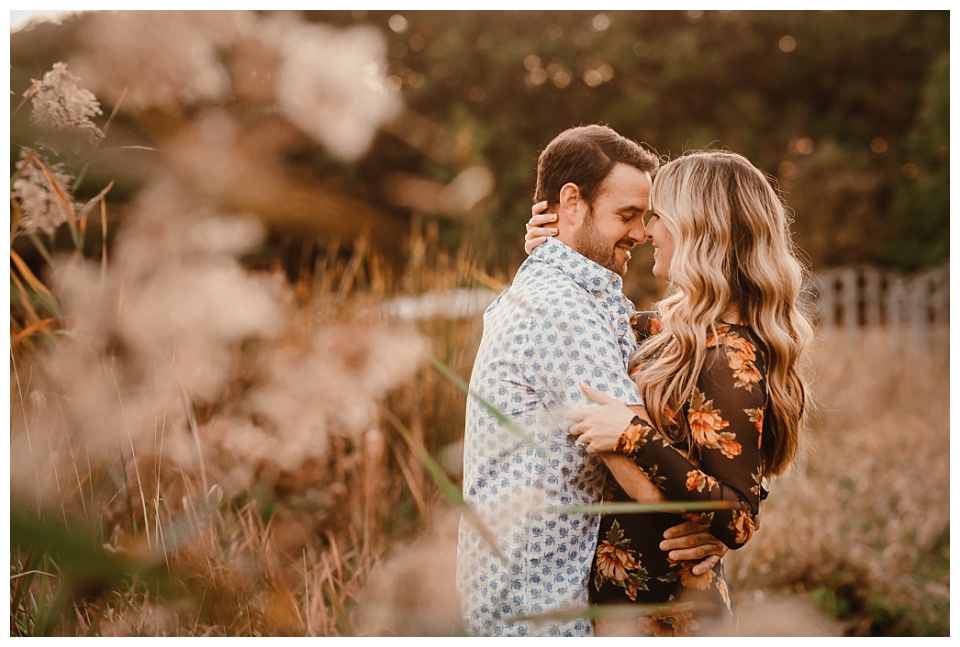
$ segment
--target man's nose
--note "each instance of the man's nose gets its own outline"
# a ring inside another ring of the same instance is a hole
[[[635,244],[643,244],[648,238],[643,222],[641,221],[629,229],[628,236]]]

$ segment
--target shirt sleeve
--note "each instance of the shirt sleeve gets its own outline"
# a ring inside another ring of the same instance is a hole
[[[761,447],[765,398],[763,367],[752,345],[743,337],[730,335],[730,343],[716,344],[707,350],[705,362],[690,399],[684,410],[689,424],[695,462],[666,441],[658,432],[644,422],[632,425],[621,439],[620,450],[630,455],[660,489],[668,500],[722,503],[726,508],[686,515],[710,526],[711,533],[731,549],[742,547],[757,528],[761,495],[762,461]]]

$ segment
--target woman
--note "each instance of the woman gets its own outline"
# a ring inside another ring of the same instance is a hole
[[[592,453],[614,451],[629,455],[669,500],[708,503],[713,508],[683,515],[707,525],[711,533],[733,550],[745,545],[756,529],[764,479],[784,472],[796,454],[804,416],[805,384],[799,369],[813,329],[798,307],[803,272],[791,246],[785,209],[766,177],[742,156],[722,150],[687,154],[664,165],[654,179],[646,238],[654,245],[654,275],[670,282],[671,288],[654,313],[636,313],[634,326],[641,344],[629,371],[645,400],[645,406],[629,408],[584,385],[584,392],[600,406],[570,410],[566,415],[575,422],[569,431]],[[711,629],[705,619],[732,618],[732,605],[720,564],[704,574],[695,576],[690,562],[674,562],[658,549],[663,530],[678,523],[676,514],[603,514],[590,587],[591,602],[603,605],[628,603],[668,605],[642,615],[639,629],[657,635],[684,635]],[[542,205],[535,205],[526,240],[527,253],[553,232],[545,226],[553,214],[539,214]],[[612,501],[630,501],[612,478],[606,496]]]

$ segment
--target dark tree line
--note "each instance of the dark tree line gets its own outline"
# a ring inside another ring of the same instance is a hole
[[[317,145],[288,151],[285,158],[299,173],[322,181],[375,208],[396,229],[413,215],[439,219],[442,239],[452,245],[471,239],[491,265],[508,268],[522,259],[520,238],[533,193],[537,153],[560,130],[583,123],[602,122],[670,157],[692,149],[722,147],[742,153],[775,179],[795,217],[795,239],[814,268],[853,263],[871,263],[909,269],[945,262],[949,257],[949,11],[306,11],[308,20],[345,27],[363,25],[378,29],[386,38],[388,70],[410,117],[383,129],[364,158],[348,164],[332,159]],[[400,171],[445,184],[474,164],[491,170],[494,190],[459,219],[398,205],[385,178]],[[74,48],[71,23],[14,35],[11,41],[11,107],[21,100],[18,92]],[[119,178],[105,177],[77,195],[95,195],[109,179],[119,180],[110,197],[121,201],[136,189]],[[19,110],[10,123],[15,145],[26,125],[25,111]],[[113,127],[122,130],[125,116],[122,108]],[[249,113],[250,106],[232,105],[227,109]]]
[[[668,156],[703,147],[724,147],[742,153],[777,180],[795,214],[795,239],[816,267],[865,261],[911,269],[949,259],[949,13],[940,11],[812,11],[446,12],[401,12],[400,31],[390,29],[392,12],[318,14],[316,18],[348,23],[364,21],[380,26],[391,40],[390,69],[404,81],[403,97],[410,108],[463,134],[470,143],[463,155],[483,158],[497,175],[496,195],[486,204],[494,258],[516,257],[518,229],[530,205],[537,152],[560,130],[579,123],[602,122]],[[384,167],[411,166],[443,180],[453,176],[455,163],[441,165],[383,137],[362,165],[362,174],[370,178]]]

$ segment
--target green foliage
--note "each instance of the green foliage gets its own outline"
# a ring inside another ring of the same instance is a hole
[[[98,528],[73,527],[59,521],[54,514],[35,515],[14,503],[10,517],[11,561],[17,566],[18,577],[11,581],[11,635],[49,636],[75,623],[75,607],[82,606],[83,599],[103,594],[107,591],[145,586],[158,591],[170,589],[162,563],[152,559],[140,559],[108,553],[102,546],[103,540]],[[30,590],[35,580],[40,580],[40,593],[35,596]],[[48,602],[46,592],[55,590],[52,602]]]
[[[306,177],[322,177],[401,220],[414,215],[394,205],[382,179],[399,171],[448,182],[466,167],[479,162],[495,173],[495,192],[470,212],[469,221],[442,220],[441,241],[475,240],[485,263],[511,269],[522,260],[522,225],[528,217],[538,153],[561,129],[600,121],[670,157],[701,147],[729,148],[745,155],[782,185],[796,218],[795,239],[815,267],[854,262],[880,263],[909,269],[941,262],[948,257],[949,167],[949,11],[370,11],[305,11],[308,20],[337,26],[370,25],[387,38],[387,62],[406,108],[444,132],[426,151],[389,131],[380,134],[363,160],[343,166],[309,146],[289,153],[287,161]],[[71,40],[51,35],[45,41],[38,32],[30,44],[11,43],[11,87],[20,92],[39,71],[68,56]],[[121,202],[134,189],[121,177],[101,177],[95,165],[78,188],[78,196],[94,196],[108,180],[118,180],[110,199]],[[641,301],[661,288],[651,277],[628,274],[627,292]],[[33,141],[25,110],[10,110],[14,143]],[[121,109],[114,127],[130,127]]]
[[[949,13],[934,11],[571,11],[453,12],[403,11],[406,24],[398,33],[386,27],[393,12],[339,14],[340,21],[366,21],[381,27],[391,40],[391,71],[403,80],[404,102],[416,111],[463,134],[470,146],[451,155],[484,158],[497,174],[496,195],[486,204],[491,222],[487,240],[488,260],[518,262],[523,256],[518,242],[531,200],[537,154],[557,132],[580,123],[603,122],[671,157],[700,147],[721,147],[739,151],[791,189],[786,198],[796,215],[796,240],[816,266],[862,261],[915,266],[943,261],[947,247],[949,87],[948,83]],[[381,141],[364,164],[369,174],[400,166],[441,176],[445,175],[411,151]],[[905,181],[900,170],[912,162],[923,170],[916,180]],[[797,151],[796,141],[808,137],[812,149]],[[832,229],[839,228],[843,242],[837,246]],[[871,150],[878,137],[886,143]],[[607,77],[595,76],[606,65]]]
[[[901,175],[896,184],[893,213],[896,235],[888,244],[886,250],[892,263],[910,269],[949,261],[949,203],[950,195],[949,134],[950,85],[949,54],[943,53],[933,62],[924,88],[917,122],[908,136],[906,144],[910,162],[900,169]]]

